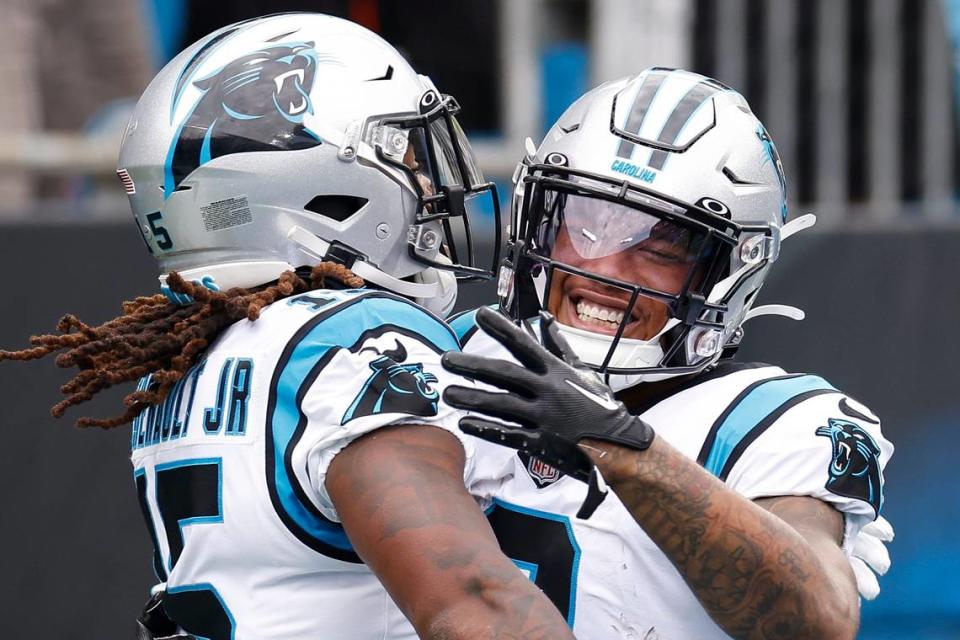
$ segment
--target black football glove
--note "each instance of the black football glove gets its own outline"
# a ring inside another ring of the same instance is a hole
[[[160,590],[153,594],[148,601],[136,622],[136,640],[198,640],[195,636],[179,631],[177,626],[167,615],[163,607],[163,601],[166,596],[166,591]]]
[[[485,307],[479,309],[476,317],[478,325],[507,349],[523,366],[502,360],[457,352],[447,352],[442,359],[444,369],[502,389],[505,393],[458,386],[446,387],[443,398],[449,404],[460,409],[484,414],[523,425],[516,427],[475,416],[461,418],[459,425],[464,432],[492,442],[524,451],[578,479],[588,481],[593,464],[577,444],[583,437],[603,440],[641,450],[649,447],[654,437],[653,429],[637,417],[630,414],[622,403],[614,399],[611,391],[594,371],[579,360],[561,335],[552,315],[542,311],[540,329],[542,346],[519,327],[500,314]]]

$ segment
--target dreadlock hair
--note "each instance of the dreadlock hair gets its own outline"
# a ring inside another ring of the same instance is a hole
[[[124,314],[93,328],[71,314],[63,316],[57,326],[58,334],[32,336],[29,341],[34,347],[16,351],[0,351],[0,360],[26,361],[41,358],[55,352],[66,350],[55,358],[56,365],[65,368],[76,367],[80,371],[59,390],[67,397],[51,407],[51,414],[59,419],[69,407],[88,401],[104,389],[152,375],[150,388],[132,392],[124,397],[124,414],[104,419],[81,417],[75,422],[78,427],[95,426],[108,429],[129,423],[148,406],[162,402],[174,384],[183,378],[209,345],[229,325],[244,318],[255,322],[265,306],[294,294],[327,287],[327,278],[332,278],[341,285],[353,288],[363,287],[364,281],[343,265],[324,261],[302,276],[293,271],[284,272],[275,283],[252,291],[235,287],[224,292],[212,291],[201,285],[184,280],[176,271],[169,274],[167,284],[172,291],[192,297],[193,303],[181,306],[173,304],[162,294],[137,298],[122,304]]]

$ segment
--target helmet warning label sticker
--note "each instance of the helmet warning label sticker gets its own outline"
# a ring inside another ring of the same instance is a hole
[[[253,219],[246,196],[237,196],[213,202],[200,208],[205,230],[210,231],[215,231],[251,223]]]

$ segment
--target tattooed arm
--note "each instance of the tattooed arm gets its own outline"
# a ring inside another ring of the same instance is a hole
[[[421,638],[443,640],[468,639],[573,639],[570,629],[546,596],[503,555],[489,524],[463,484],[464,452],[456,437],[440,429],[417,426],[398,426],[377,430],[352,442],[331,462],[325,484],[353,546],[367,565],[374,571]]]
[[[652,428],[627,410],[593,371],[583,364],[565,341],[552,316],[541,314],[540,333],[542,347],[529,334],[501,315],[481,307],[476,314],[477,323],[525,366],[472,354],[449,352],[442,357],[445,369],[499,388],[499,392],[450,385],[444,392],[444,400],[454,407],[481,414],[460,419],[460,429],[489,441],[527,451],[581,479],[592,469],[588,454],[638,523],[674,564],[710,616],[731,636],[750,639],[827,638],[834,640],[853,638],[858,625],[859,612],[855,579],[839,545],[843,522],[840,513],[814,499],[790,498],[765,503],[770,511],[736,493],[654,434]],[[520,427],[493,421],[483,416],[506,420]]]
[[[859,606],[855,578],[840,546],[843,533],[843,516],[825,502],[806,497],[769,498],[752,502],[733,491],[659,437],[645,452],[595,440],[584,440],[585,449],[603,473],[605,479],[642,528],[674,564],[712,619],[731,636],[745,639],[854,638],[859,624]]]

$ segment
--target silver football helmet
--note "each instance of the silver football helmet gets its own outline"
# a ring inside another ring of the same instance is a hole
[[[483,269],[474,265],[467,201],[480,194],[490,198],[496,218],[500,217],[495,186],[484,180],[455,115],[459,108],[454,98],[440,94],[429,79],[416,73],[397,51],[377,35],[351,22],[323,15],[296,13],[270,16],[227,26],[189,47],[168,64],[150,84],[136,106],[121,146],[118,171],[148,248],[159,261],[162,282],[170,271],[222,288],[253,287],[273,281],[285,270],[309,267],[327,259],[342,262],[367,281],[409,297],[443,315],[453,307],[457,279],[491,278],[496,262]]]
[[[519,321],[541,308],[551,310],[578,357],[604,375],[615,390],[641,382],[699,372],[739,345],[743,324],[786,235],[814,222],[808,215],[785,227],[787,211],[784,174],[772,141],[741,95],[711,78],[684,71],[652,67],[633,77],[604,84],[581,97],[554,124],[537,150],[530,142],[526,159],[518,166],[508,248],[498,285],[501,308]],[[753,314],[774,313],[797,317],[801,312],[780,305],[755,309]]]

